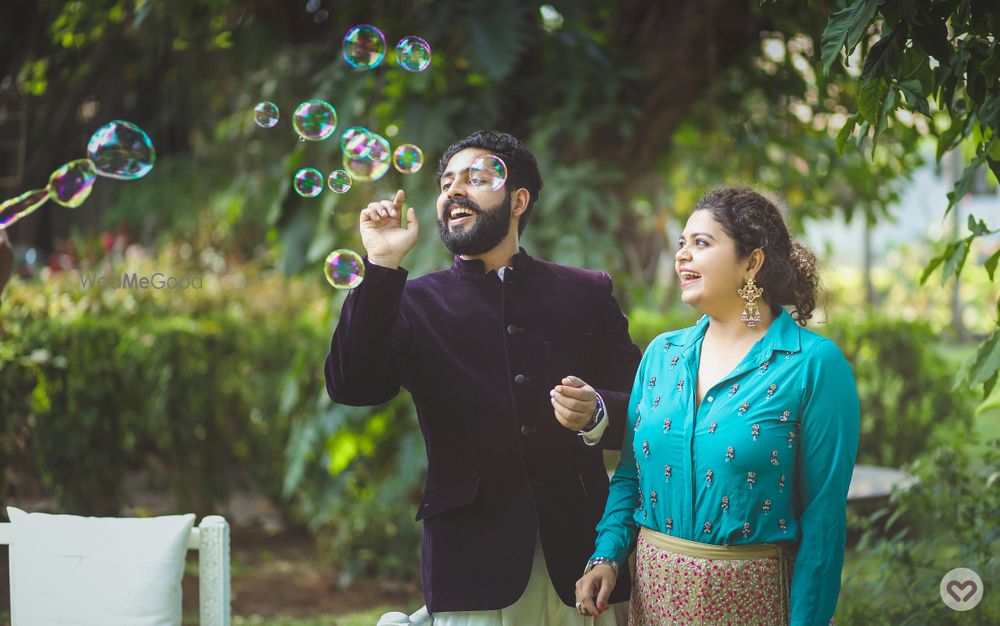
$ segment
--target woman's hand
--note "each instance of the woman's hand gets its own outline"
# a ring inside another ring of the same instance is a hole
[[[618,579],[613,566],[602,563],[597,565],[577,581],[575,591],[578,610],[581,614],[587,615],[598,616],[608,608],[608,599]]]

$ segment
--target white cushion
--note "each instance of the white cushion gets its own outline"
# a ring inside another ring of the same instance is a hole
[[[13,525],[13,542],[10,548],[12,626],[180,626],[182,616],[181,585],[188,541],[194,520],[193,514],[145,518],[105,518],[29,513],[9,506],[6,511]]]

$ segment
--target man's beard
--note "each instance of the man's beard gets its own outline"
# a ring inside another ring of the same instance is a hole
[[[443,244],[455,255],[473,256],[483,254],[495,248],[509,232],[511,221],[511,194],[507,193],[504,200],[496,207],[484,209],[470,199],[463,197],[452,199],[445,205],[443,217],[438,218],[439,235]],[[476,214],[472,225],[453,231],[448,227],[450,211],[457,206],[472,210]]]

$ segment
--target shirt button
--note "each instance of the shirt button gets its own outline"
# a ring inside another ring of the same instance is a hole
[[[509,335],[514,335],[519,334],[523,332],[523,328],[517,326],[513,324],[509,324],[506,329]]]
[[[535,432],[535,428],[529,425],[523,425],[520,427],[520,431],[523,436],[530,436]]]
[[[522,374],[519,374],[514,377],[514,382],[519,385],[523,384],[529,380],[530,379],[526,376]]]
[[[711,403],[714,399],[713,396],[708,396],[706,399],[707,401]]]

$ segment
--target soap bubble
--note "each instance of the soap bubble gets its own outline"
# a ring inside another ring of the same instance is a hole
[[[272,128],[278,123],[280,114],[277,105],[272,102],[266,101],[257,104],[254,110],[254,120],[259,127],[266,128]]]
[[[498,190],[504,186],[507,178],[507,168],[503,160],[499,157],[495,155],[486,155],[476,158],[470,167],[469,174],[469,184],[475,187],[488,188],[494,191]]]
[[[344,131],[341,138],[341,147],[344,155],[356,159],[367,157],[370,151],[373,138],[371,132],[365,128],[361,127],[351,127]]]
[[[352,180],[350,175],[345,170],[334,170],[329,176],[327,180],[328,187],[334,192],[340,194],[345,193],[352,187]]]
[[[340,249],[330,253],[324,262],[324,274],[328,282],[334,287],[340,289],[351,289],[358,286],[363,280],[365,269],[364,262],[361,256],[349,249]]]
[[[6,201],[0,205],[0,229],[5,229],[36,210],[39,207],[46,202],[49,197],[49,189],[31,190],[17,197]]]
[[[293,126],[301,139],[312,141],[319,141],[327,139],[334,133],[337,122],[337,113],[333,106],[325,101],[317,99],[310,99],[300,104],[296,109],[293,115]]]
[[[60,205],[70,208],[79,207],[89,196],[97,175],[95,163],[89,159],[78,159],[65,164],[51,174],[48,188],[52,199]]]
[[[411,144],[402,144],[396,148],[393,154],[393,165],[400,173],[409,174],[415,173],[420,170],[423,164],[423,154],[421,150],[418,146]]]
[[[117,120],[109,123],[97,130],[90,139],[87,146],[87,156],[94,162],[98,174],[115,179],[130,180],[144,177],[155,165],[155,150],[149,137],[142,129],[128,122]]]
[[[384,35],[377,27],[369,25],[358,25],[348,31],[343,40],[343,54],[346,61],[354,68],[363,71],[373,69],[381,63],[385,55],[386,43]]]
[[[346,152],[343,157],[344,168],[349,173],[353,180],[374,181],[381,179],[390,168],[391,160],[391,148],[388,140],[378,134],[372,133],[372,139],[369,143],[369,150],[367,156],[360,158],[353,158]]]
[[[429,67],[432,57],[432,53],[431,48],[427,41],[418,36],[408,36],[401,39],[398,43],[396,49],[396,59],[399,66],[408,71],[415,72],[421,72]]]
[[[296,174],[293,183],[294,190],[301,196],[310,198],[318,196],[323,191],[323,176],[319,171],[313,168],[302,168]]]

